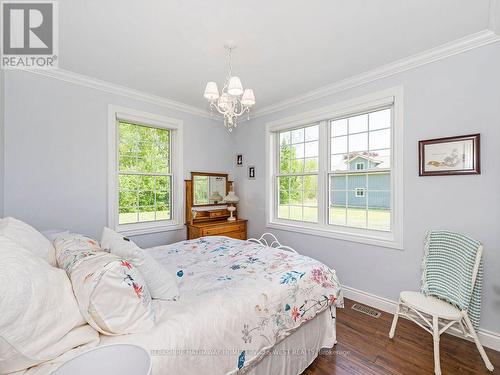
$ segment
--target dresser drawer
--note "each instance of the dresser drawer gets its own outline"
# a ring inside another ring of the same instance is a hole
[[[206,228],[202,229],[202,235],[204,236],[223,235],[227,235],[227,233],[236,232],[246,232],[245,228],[245,224],[236,224],[232,225],[223,225],[225,226]]]
[[[220,218],[229,216],[228,211],[226,210],[219,210],[217,211],[210,211],[209,213],[209,217],[212,218]]]
[[[245,240],[247,239],[246,232],[244,231],[239,231],[241,232],[236,232],[224,233],[224,237],[225,236],[232,238],[241,240]]]

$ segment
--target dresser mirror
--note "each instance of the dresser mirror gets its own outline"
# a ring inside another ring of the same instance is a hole
[[[185,181],[185,202],[187,234],[188,239],[193,239],[206,236],[225,236],[242,240],[247,240],[247,220],[240,218],[237,211],[237,203],[239,199],[234,192],[234,188],[233,181],[229,181],[228,174],[200,172],[191,172],[191,178]]]
[[[228,180],[228,174],[209,173],[197,172],[191,172],[192,188],[192,206],[207,206],[220,205],[224,204],[223,201],[228,192],[229,181]]]

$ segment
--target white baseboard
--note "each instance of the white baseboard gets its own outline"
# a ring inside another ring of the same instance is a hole
[[[343,286],[344,297],[351,299],[388,313],[394,314],[396,310],[397,302],[392,300],[369,293],[347,286]],[[500,352],[500,333],[494,332],[480,328],[478,332],[479,339],[484,346]],[[456,336],[463,338],[463,337],[456,333]],[[448,333],[453,334],[451,330]]]

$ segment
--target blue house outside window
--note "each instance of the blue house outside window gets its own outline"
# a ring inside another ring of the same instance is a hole
[[[337,207],[366,208],[371,209],[389,210],[391,202],[390,190],[391,184],[390,169],[385,167],[383,162],[377,159],[377,155],[366,155],[363,152],[351,154],[349,159],[345,161],[347,167],[345,172],[338,172],[334,175],[330,175],[330,207]]]

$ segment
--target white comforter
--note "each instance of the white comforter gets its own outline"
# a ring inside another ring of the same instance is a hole
[[[180,301],[155,301],[156,322],[154,330],[146,333],[121,336],[101,336],[101,345],[116,343],[134,343],[151,350],[154,375],[173,374],[231,374],[245,371],[279,341],[324,310],[343,306],[343,300],[340,285],[333,270],[311,258],[253,243],[222,237],[206,237],[151,249],[151,254],[179,278]]]
[[[206,237],[151,249],[152,255],[178,276],[181,299],[177,302],[159,302],[158,307],[157,326],[153,332],[132,337],[102,337],[102,343],[107,343],[128,341],[142,344],[152,351],[154,375],[161,374],[154,369],[168,369],[171,374],[224,374],[242,371],[283,338],[287,336],[303,323],[333,305],[342,307],[341,289],[334,272],[321,263],[308,257],[247,242],[223,237]]]

